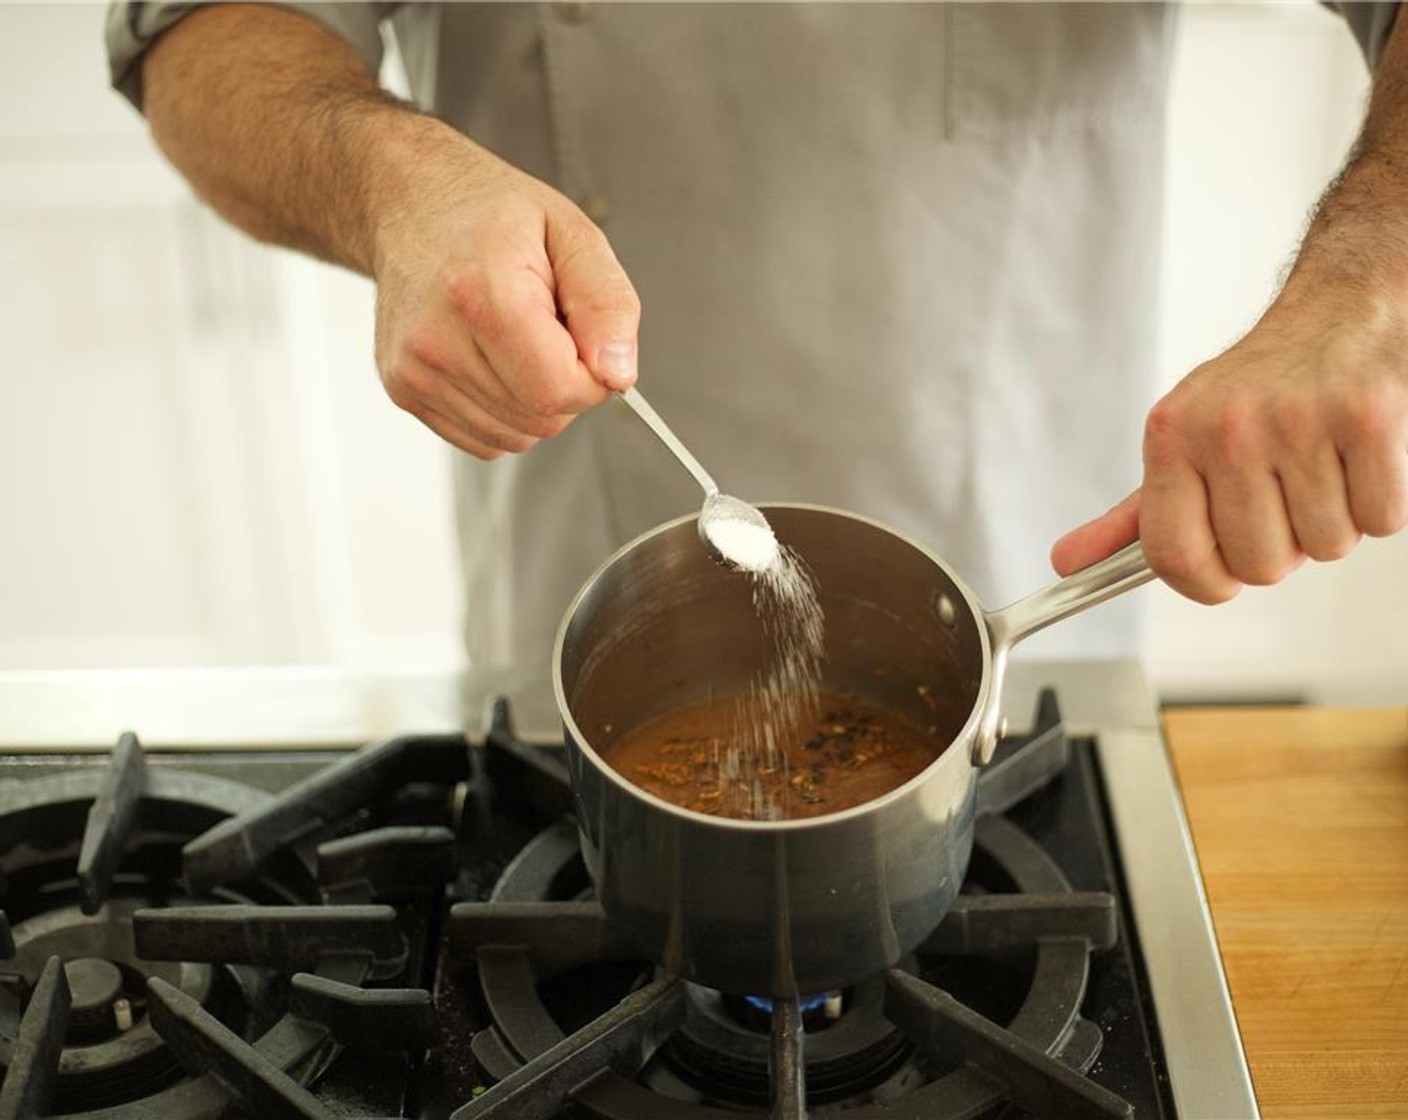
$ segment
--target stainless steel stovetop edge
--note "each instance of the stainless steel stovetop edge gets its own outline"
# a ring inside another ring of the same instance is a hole
[[[1117,728],[1101,731],[1096,741],[1130,903],[1156,1013],[1178,1116],[1196,1120],[1258,1120],[1260,1114],[1236,1019],[1196,855],[1167,747],[1158,729]]]
[[[1068,733],[1094,739],[1105,784],[1137,934],[1145,963],[1178,1116],[1196,1120],[1259,1120],[1259,1110],[1179,789],[1163,734],[1157,701],[1137,660],[1081,662],[1017,662],[1010,666],[1002,704],[1014,727],[1024,727],[1041,687],[1055,687]]]

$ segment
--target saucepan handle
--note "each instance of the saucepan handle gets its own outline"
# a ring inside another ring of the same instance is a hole
[[[1001,729],[1000,696],[1009,651],[1022,639],[1052,624],[1150,581],[1154,576],[1145,559],[1142,544],[1137,541],[1123,549],[999,610],[985,613],[991,643],[991,684],[986,712],[972,747],[972,760],[975,765],[985,765],[991,758]]]
[[[988,623],[994,642],[994,654],[999,646],[1009,649],[1026,637],[1054,623],[1150,581],[1154,576],[1145,559],[1142,544],[1137,541],[1116,553],[988,615]]]

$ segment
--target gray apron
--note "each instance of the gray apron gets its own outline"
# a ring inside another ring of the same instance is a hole
[[[1139,484],[1142,417],[1153,399],[1152,361],[1170,15],[1162,6],[778,6],[622,6],[562,10],[448,8],[441,14],[437,109],[478,139],[594,210],[642,298],[641,388],[726,488],[750,499],[819,502],[874,517],[926,543],[994,606],[1048,582],[1050,543]],[[543,711],[554,632],[573,592],[613,549],[655,524],[698,508],[698,490],[624,407],[609,405],[524,457],[457,464],[468,652],[494,683]],[[1116,603],[1054,630],[1028,654],[1103,656],[1137,651],[1139,603]]]

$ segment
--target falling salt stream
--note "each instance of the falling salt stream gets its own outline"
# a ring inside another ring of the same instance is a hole
[[[752,819],[768,820],[784,817],[788,781],[765,781],[787,766],[786,743],[804,734],[818,714],[825,622],[812,575],[795,551],[780,544],[767,526],[736,518],[718,518],[705,527],[709,541],[728,562],[752,577],[754,606],[771,649],[769,664],[750,684],[748,695],[737,700],[733,732],[726,743],[716,744],[722,793],[730,808]]]
[[[633,385],[617,395],[653,432],[699,484],[706,495],[698,526],[711,553],[753,577],[753,600],[773,655],[765,671],[751,682],[748,696],[737,701],[736,728],[718,759],[723,798],[755,819],[774,819],[784,814],[788,792],[785,745],[793,737],[800,737],[818,712],[824,623],[814,581],[799,557],[777,541],[763,515],[749,504],[722,493],[710,475]],[[774,777],[781,768],[783,780],[769,785],[762,779]]]

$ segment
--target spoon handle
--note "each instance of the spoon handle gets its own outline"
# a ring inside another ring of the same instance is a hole
[[[704,490],[707,497],[719,495],[719,487],[708,473],[672,431],[645,398],[633,386],[618,394],[619,398],[635,412],[690,473]]]

